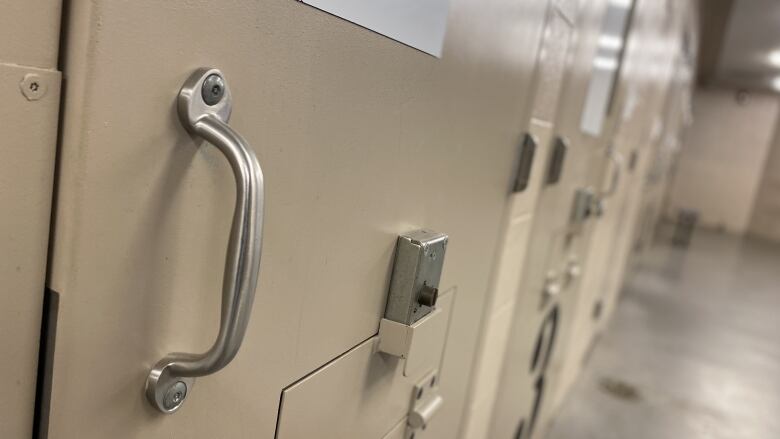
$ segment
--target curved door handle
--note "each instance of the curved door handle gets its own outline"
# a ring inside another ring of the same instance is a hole
[[[622,174],[623,161],[623,155],[611,148],[610,149],[607,154],[609,160],[613,162],[613,172],[609,188],[601,193],[599,198],[603,200],[612,196],[617,192],[620,182]]]
[[[215,342],[209,350],[202,354],[172,353],[167,355],[152,368],[146,382],[146,396],[152,404],[163,413],[174,413],[191,391],[195,378],[215,373],[227,365],[238,352],[247,328],[257,284],[261,255],[264,200],[264,191],[262,170],[252,150],[244,139],[226,123],[230,116],[232,102],[230,92],[219,70],[203,68],[194,72],[183,85],[178,96],[178,111],[182,124],[191,134],[202,138],[218,148],[225,156],[233,171],[236,183],[236,200],[227,252],[223,283],[220,328]]]

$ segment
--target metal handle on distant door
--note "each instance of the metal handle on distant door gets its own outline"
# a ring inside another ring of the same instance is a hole
[[[244,139],[227,124],[231,111],[231,94],[220,71],[216,69],[203,68],[194,72],[183,85],[178,96],[178,111],[181,122],[190,133],[204,139],[216,147],[224,154],[234,173],[236,184],[236,202],[229,239],[223,282],[220,329],[215,342],[209,350],[202,354],[170,353],[152,368],[146,382],[146,396],[152,404],[163,413],[173,413],[179,408],[192,389],[194,378],[215,373],[227,365],[237,354],[245,334],[251,311],[257,283],[261,256],[263,219],[264,193],[262,170],[252,150]]]
[[[613,173],[609,188],[605,191],[601,193],[599,198],[604,199],[611,197],[617,192],[620,182],[622,174],[623,161],[623,156],[612,148],[610,148],[607,154],[609,160],[613,162]]]

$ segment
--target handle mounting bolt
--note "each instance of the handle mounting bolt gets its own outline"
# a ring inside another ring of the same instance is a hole
[[[225,87],[224,79],[219,74],[210,74],[203,82],[201,93],[204,101],[207,105],[212,106],[220,102],[224,95]]]
[[[176,381],[167,391],[164,397],[163,403],[166,409],[171,410],[182,404],[186,397],[187,391],[187,385],[182,381]]]

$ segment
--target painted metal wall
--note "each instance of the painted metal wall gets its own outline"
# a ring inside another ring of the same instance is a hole
[[[15,2],[2,19],[0,53],[2,115],[19,129],[3,140],[0,202],[13,208],[0,214],[0,241],[11,256],[0,267],[3,284],[0,330],[20,336],[1,338],[4,352],[19,353],[0,368],[9,379],[0,398],[0,437],[29,437],[32,424],[46,250],[50,250],[47,286],[60,298],[50,392],[38,409],[48,413],[42,438],[230,438],[235,437],[408,438],[407,415],[415,386],[433,370],[444,405],[418,438],[513,438],[525,421],[522,438],[541,436],[577,375],[583,356],[614,305],[640,219],[646,175],[669,124],[658,123],[671,80],[671,66],[694,4],[639,0],[613,103],[600,135],[583,133],[581,121],[606,9],[616,0],[452,0],[440,59],[294,0],[119,1],[70,2],[64,16],[48,4],[34,17]],[[198,67],[220,67],[232,89],[234,104],[230,125],[247,139],[263,168],[267,185],[264,248],[254,307],[244,344],[233,362],[218,374],[198,379],[179,412],[162,416],[145,400],[143,386],[151,366],[168,352],[200,352],[210,347],[219,326],[220,292],[235,191],[232,172],[217,149],[187,133],[177,116],[175,100],[183,81]],[[378,352],[378,326],[384,312],[397,235],[426,227],[449,234],[437,334],[426,346],[422,370]],[[602,196],[616,170],[609,152],[638,156],[609,201]],[[537,144],[526,188],[516,191],[517,168],[529,135]],[[45,79],[47,94],[32,100],[18,85],[30,71]],[[606,209],[600,216],[589,203],[586,217],[572,221],[577,199],[586,190]],[[50,210],[58,116],[61,121],[55,208]],[[568,144],[559,179],[550,180],[554,152]],[[589,317],[596,301],[605,302],[604,318],[594,323]],[[65,73],[64,99],[60,114],[58,67]],[[49,244],[48,218],[55,219]]]
[[[55,233],[49,286],[61,294],[49,432],[56,438],[121,437],[272,437],[285,412],[278,407],[283,389],[375,336],[384,308],[396,234],[425,226],[451,235],[440,289],[457,291],[439,382],[446,403],[425,433],[431,437],[454,438],[461,426],[477,338],[517,151],[527,118],[527,98],[546,9],[539,1],[452,1],[443,55],[439,60],[293,0],[243,1],[73,2],[69,11],[65,64],[67,75]],[[143,383],[149,367],[169,350],[201,352],[212,341],[217,328],[220,281],[233,194],[231,173],[214,148],[194,142],[180,126],[172,104],[180,85],[194,68],[206,65],[221,68],[236,96],[231,124],[251,142],[265,171],[267,197],[264,252],[254,311],[244,345],[234,363],[218,374],[199,380],[183,408],[172,417],[156,414],[143,398]],[[320,429],[322,437],[339,437],[340,428],[355,421],[345,416]],[[372,390],[371,383],[338,386],[354,399]],[[377,419],[403,421],[406,411],[395,411]],[[316,422],[316,413],[298,423]]]
[[[0,118],[3,122],[3,134],[0,140],[0,250],[0,380],[0,438],[29,438],[32,434],[44,284],[48,244],[59,108],[60,74],[57,70],[57,58],[59,42],[60,2],[43,0],[4,1],[0,18]]]
[[[675,64],[683,51],[683,40],[695,35],[696,3],[682,3],[638,1],[635,5],[612,109],[599,136],[582,134],[579,123],[596,47],[606,43],[599,31],[605,10],[611,3],[584,2],[577,23],[577,42],[560,114],[555,123],[556,131],[569,139],[575,150],[566,170],[559,200],[571,200],[576,189],[588,187],[600,194],[600,213],[590,220],[564,253],[558,253],[557,266],[551,265],[549,271],[533,268],[552,258],[543,250],[553,244],[543,231],[571,210],[565,203],[555,205],[553,192],[543,190],[535,212],[530,244],[514,318],[514,327],[507,343],[502,376],[499,380],[491,433],[473,437],[542,437],[576,377],[595,338],[608,322],[618,296],[640,223],[649,166],[665,135],[679,135],[679,123],[666,117],[685,118],[683,113],[675,110],[670,117],[661,112],[676,106],[667,104],[670,84],[678,79],[672,75]],[[568,261],[578,261],[583,267],[581,278],[564,283],[556,299],[544,300],[546,285],[541,276],[559,277],[568,255]],[[684,95],[691,85],[687,82],[673,90]],[[684,98],[674,95],[675,103],[684,103]]]

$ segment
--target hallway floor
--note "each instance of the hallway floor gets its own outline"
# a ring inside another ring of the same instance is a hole
[[[599,341],[584,371],[548,434],[546,439],[780,439],[780,246],[705,232],[698,232],[688,250],[659,245],[649,252],[627,282],[612,322]]]

